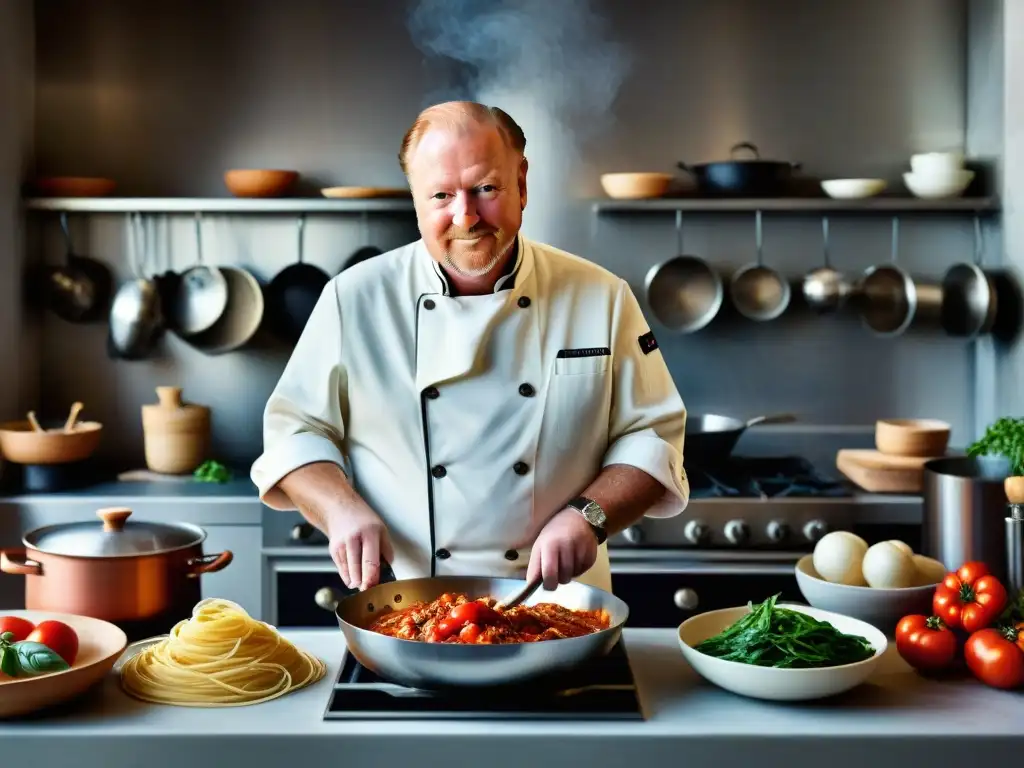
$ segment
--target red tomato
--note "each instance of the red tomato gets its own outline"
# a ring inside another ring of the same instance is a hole
[[[450,619],[456,623],[465,624],[492,624],[496,621],[500,621],[502,616],[482,602],[476,601],[470,601],[454,607],[450,614]]]
[[[901,657],[914,668],[922,670],[936,670],[945,668],[950,665],[955,656],[957,648],[957,639],[953,632],[936,616],[927,617],[923,615],[908,615],[901,619],[896,628],[895,635],[897,649]]]
[[[8,616],[0,617],[0,635],[9,632],[13,634],[12,643],[21,641],[27,639],[30,633],[34,630],[35,626],[32,622],[20,617]]]
[[[957,571],[948,573],[936,589],[933,599],[933,611],[949,627],[962,629],[969,633],[973,633],[992,625],[1006,606],[1008,597],[1006,589],[996,577],[990,575],[986,566],[979,562],[970,562],[961,566]]]
[[[1024,637],[1020,636],[1016,627],[1003,630],[987,628],[972,634],[965,644],[964,653],[966,664],[977,679],[993,687],[1007,689],[1016,688],[1024,684]]]
[[[56,653],[70,665],[73,665],[79,651],[79,640],[77,635],[71,627],[61,622],[53,620],[40,622],[26,639],[30,641],[38,642],[46,646]]]

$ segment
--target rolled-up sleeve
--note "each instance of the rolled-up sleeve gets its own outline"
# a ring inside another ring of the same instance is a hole
[[[645,514],[649,517],[669,517],[682,513],[689,501],[689,486],[683,465],[686,412],[684,404],[632,290],[622,281],[613,318],[614,348],[614,375],[608,447],[602,465],[624,464],[637,467],[658,480],[665,487],[665,493]]]
[[[342,359],[342,319],[335,281],[331,280],[324,289],[265,408],[263,419],[263,452],[251,467],[251,478],[258,490],[261,501],[270,507],[281,510],[295,509],[295,505],[277,486],[279,481],[294,470],[315,462],[332,462],[349,472],[343,451],[345,386],[346,377]]]

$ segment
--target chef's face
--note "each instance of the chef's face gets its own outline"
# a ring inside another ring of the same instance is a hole
[[[497,129],[491,126],[472,124],[463,127],[443,126],[431,127],[421,138],[410,159],[409,176],[421,235],[432,257],[448,269],[468,278],[481,277],[501,268],[521,226],[526,200],[526,160],[508,145]]]

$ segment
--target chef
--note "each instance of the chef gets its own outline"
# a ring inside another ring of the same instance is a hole
[[[399,579],[449,574],[525,578],[541,575],[548,590],[574,579],[612,591],[606,539],[643,517],[670,517],[684,510],[690,493],[682,462],[686,411],[655,340],[627,283],[594,263],[523,236],[520,229],[527,198],[526,140],[520,127],[503,111],[468,102],[450,102],[425,109],[404,137],[399,158],[411,188],[421,239],[344,270],[326,286],[267,404],[264,416],[264,450],[250,472],[263,502],[274,509],[297,510],[328,537],[331,556],[347,587],[365,589],[379,582],[383,559]]]

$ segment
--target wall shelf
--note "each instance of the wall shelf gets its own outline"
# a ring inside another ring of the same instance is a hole
[[[205,198],[167,197],[163,198],[141,197],[99,197],[95,198],[30,198],[23,201],[26,209],[32,211],[111,213],[241,213],[264,214],[313,213],[371,213],[410,212],[414,211],[412,199],[406,197],[384,198],[344,199],[310,197],[304,198]]]
[[[999,199],[995,197],[954,198],[938,200],[930,200],[907,197],[883,196],[858,200],[841,200],[829,198],[771,198],[757,199],[735,198],[667,198],[636,200],[607,199],[594,201],[592,208],[595,214],[673,212],[677,211],[699,213],[783,212],[799,214],[810,213],[845,213],[880,214],[911,213],[926,214],[959,213],[992,214],[1000,211]]]

